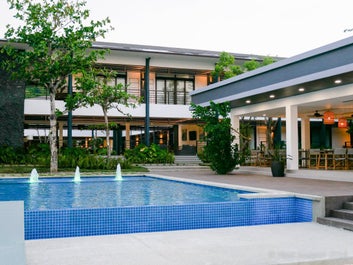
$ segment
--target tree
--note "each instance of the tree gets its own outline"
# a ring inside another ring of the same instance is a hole
[[[66,86],[67,75],[81,72],[90,67],[99,58],[103,58],[106,51],[102,50],[87,50],[92,47],[92,43],[99,37],[103,37],[111,29],[108,26],[110,22],[108,17],[101,21],[88,21],[90,12],[85,7],[87,1],[81,0],[74,1],[66,0],[43,0],[39,1],[25,0],[8,0],[11,9],[14,9],[16,13],[14,17],[22,21],[22,25],[15,29],[8,24],[5,36],[10,43],[3,49],[11,59],[6,61],[4,65],[6,69],[12,72],[14,78],[19,79],[44,87],[49,91],[50,103],[50,127],[49,140],[51,153],[50,172],[57,172],[58,166],[57,137],[57,117],[55,101],[57,93],[63,90]],[[20,51],[16,49],[14,44],[25,44],[25,49]]]
[[[240,74],[243,73],[241,66],[235,64],[235,57],[226,52],[222,52],[218,61],[216,64],[214,71],[211,72],[211,74],[215,80],[222,80],[227,79]]]
[[[205,133],[205,140],[207,144],[204,148],[204,155],[211,161],[211,169],[220,174],[225,174],[232,171],[239,163],[238,145],[233,143],[235,137],[231,132],[231,121],[229,116],[230,110],[230,103],[223,103],[217,104],[211,101],[210,106],[204,107],[192,104],[193,112],[193,118],[198,119],[203,122],[201,124]]]
[[[216,65],[214,71],[211,72],[211,74],[216,81],[220,80],[224,80],[252,70],[274,63],[276,61],[271,57],[264,57],[261,62],[253,59],[249,61],[245,61],[242,66],[236,64],[234,56],[226,52],[221,52],[219,60]],[[246,124],[242,122],[240,125],[240,132],[234,131],[239,135],[240,141],[240,157],[239,159],[242,163],[250,153],[249,145],[250,137],[249,138],[250,133],[248,130],[250,129],[250,124]],[[269,133],[272,131],[268,130],[268,132]],[[271,143],[268,140],[267,143]],[[247,131],[246,133],[243,132]]]
[[[105,130],[107,146],[107,154],[109,159],[111,154],[110,141],[110,129],[108,117],[108,111],[114,108],[126,115],[120,107],[122,105],[128,107],[135,107],[134,102],[140,101],[137,97],[126,92],[123,83],[116,84],[115,79],[117,75],[115,71],[108,69],[96,69],[92,68],[91,70],[83,72],[75,79],[76,83],[76,89],[77,91],[74,96],[68,95],[66,99],[66,108],[72,110],[79,107],[98,105],[101,107],[104,115]]]
[[[215,68],[211,73],[212,76],[214,80],[219,81],[219,80],[223,80],[236,76],[245,72],[254,70],[258,68],[272,63],[276,61],[273,58],[269,57],[264,57],[262,61],[262,62],[254,60],[247,61],[242,64],[244,65],[240,65],[236,64],[234,56],[226,52],[222,52],[220,55],[219,59],[215,66]]]

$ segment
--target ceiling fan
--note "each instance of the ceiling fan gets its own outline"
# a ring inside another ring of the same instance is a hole
[[[317,109],[313,115],[313,117],[318,118],[323,116],[323,114],[320,114]]]

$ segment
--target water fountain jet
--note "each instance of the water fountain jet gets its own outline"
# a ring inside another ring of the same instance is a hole
[[[80,182],[81,180],[79,167],[77,165],[74,177],[74,182]]]
[[[34,169],[36,168],[32,169],[29,181],[31,183],[35,183],[39,181],[39,175],[36,169]]]
[[[118,163],[116,170],[116,173],[115,180],[120,181],[122,181],[121,168],[120,164]]]

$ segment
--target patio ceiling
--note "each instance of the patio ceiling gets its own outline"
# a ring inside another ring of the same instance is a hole
[[[239,107],[250,106],[251,104],[272,103],[270,102],[288,97],[294,97],[300,95],[304,95],[318,91],[325,93],[325,89],[336,87],[337,89],[337,93],[336,97],[330,97],[330,98],[313,101],[309,103],[302,103],[298,105],[298,110],[299,116],[307,116],[311,118],[319,118],[314,116],[315,111],[322,115],[325,111],[330,110],[334,112],[336,118],[342,117],[347,118],[353,116],[353,95],[348,95],[340,96],[339,87],[343,85],[353,84],[353,72],[351,72],[346,74],[323,79],[298,85],[286,87],[280,90],[256,95],[249,97],[231,101],[231,106],[234,108]],[[272,109],[268,109],[264,111],[253,112],[249,113],[249,116],[258,116],[285,117],[285,108],[274,108]],[[334,84],[335,80],[342,80],[340,86]],[[274,98],[270,98],[270,95],[274,95]],[[251,103],[245,103],[248,99]],[[300,91],[299,89],[304,89],[304,91]]]
[[[353,113],[353,58],[351,55],[353,52],[353,38],[351,37],[322,47],[278,62],[273,64],[218,83],[213,84],[203,89],[197,90],[192,93],[192,99],[194,103],[202,105],[208,105],[211,100],[215,102],[230,102],[233,109],[237,110],[241,110],[240,113],[250,116],[270,116],[274,117],[279,116],[283,117],[285,114],[285,107],[289,104],[298,106],[298,115],[316,118],[314,114],[317,110],[321,115],[327,110],[333,111],[336,118],[343,117],[350,117]],[[340,79],[340,83],[336,82]]]

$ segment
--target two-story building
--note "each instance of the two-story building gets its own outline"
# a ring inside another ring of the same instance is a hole
[[[111,68],[119,72],[115,82],[125,84],[128,93],[145,98],[144,83],[147,68],[149,73],[149,100],[147,106],[145,101],[133,109],[127,109],[123,111],[131,115],[126,116],[113,109],[109,110],[109,121],[119,124],[119,129],[111,131],[114,151],[119,154],[126,148],[132,148],[145,140],[146,116],[146,107],[148,108],[149,142],[158,144],[175,151],[175,153],[196,154],[196,148],[202,131],[192,118],[192,114],[189,108],[191,100],[190,92],[211,84],[211,72],[219,58],[220,52],[200,50],[115,43],[96,42],[92,48],[97,49],[110,49],[104,60],[99,61],[97,65]],[[49,100],[45,95],[37,96],[32,93],[31,97],[26,97],[24,110],[25,116],[25,137],[31,141],[45,138],[48,133]],[[72,120],[73,128],[72,133],[75,145],[89,147],[92,138],[103,137],[103,132],[96,128],[103,123],[103,113],[99,105],[91,108],[81,108],[74,111]],[[67,138],[67,115],[59,118],[59,146],[65,146]],[[249,60],[261,61],[264,57],[247,54],[232,54],[240,65]],[[57,105],[59,109],[64,109],[63,99],[67,90],[58,97]]]

